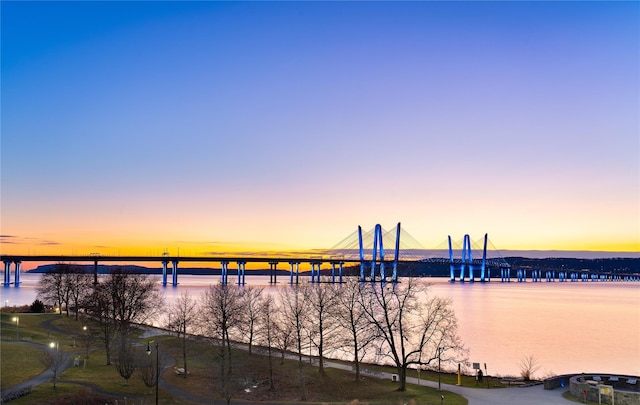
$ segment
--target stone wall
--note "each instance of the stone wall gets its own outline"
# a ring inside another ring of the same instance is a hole
[[[544,390],[552,390],[558,388],[563,388],[569,386],[569,379],[577,374],[564,374],[566,375],[561,375],[548,378],[544,380]]]
[[[570,392],[575,398],[583,399],[586,391],[586,400],[594,402],[599,402],[599,389],[600,385],[608,385],[613,387],[615,404],[618,405],[640,405],[640,382],[638,377],[630,376],[596,375],[588,375],[583,374],[570,377]],[[611,397],[607,396],[602,396],[602,404],[612,404]]]

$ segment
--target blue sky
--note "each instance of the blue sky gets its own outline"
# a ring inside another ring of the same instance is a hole
[[[496,248],[510,249],[640,250],[640,81],[640,5],[635,2],[179,2],[2,2],[2,91],[2,251],[80,252],[131,247],[141,251],[182,246],[184,250],[242,247],[295,249],[331,247],[360,225],[368,229],[379,223],[389,229],[399,221],[427,249],[440,245],[449,234],[456,239],[469,232],[477,240],[487,231]]]

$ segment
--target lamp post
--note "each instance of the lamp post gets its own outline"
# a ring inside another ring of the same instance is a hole
[[[437,351],[438,355],[438,389],[440,392],[441,388],[441,354],[442,348],[438,347]]]
[[[156,353],[156,360],[155,391],[155,404],[158,405],[158,393],[159,371],[159,355],[158,357],[159,350],[159,346],[158,342],[154,341],[149,341],[147,345],[147,349],[146,351],[147,355],[151,355],[151,350],[150,343],[155,343]]]
[[[89,357],[89,344],[88,329],[86,325],[84,326],[83,327],[84,337],[84,341],[83,343],[85,347],[85,358],[88,359]]]
[[[53,384],[54,390],[56,387],[57,375],[61,360],[60,359],[59,347],[59,343],[60,342],[56,341],[54,342],[50,342],[49,346],[51,349],[55,348],[55,353],[56,354],[51,357],[51,367],[53,371],[54,374],[53,379]]]
[[[16,340],[19,340],[19,316],[18,318],[17,316],[12,318],[13,321],[16,322]]]

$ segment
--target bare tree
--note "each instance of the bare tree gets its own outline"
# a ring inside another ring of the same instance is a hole
[[[145,385],[146,387],[150,389],[155,386],[157,379],[156,373],[159,371],[162,375],[162,371],[168,363],[169,356],[164,352],[160,350],[156,357],[155,350],[159,350],[158,346],[154,348],[152,344],[150,347],[151,352],[147,352],[144,346],[135,351],[136,365],[136,369],[138,375]],[[160,364],[156,364],[156,358],[159,363]]]
[[[252,348],[256,327],[260,314],[259,312],[262,305],[263,296],[262,295],[264,289],[261,287],[255,287],[251,286],[246,288],[242,291],[241,300],[245,311],[244,313],[245,317],[244,321],[240,325],[240,329],[243,335],[247,337],[249,354],[252,354]]]
[[[533,378],[533,374],[539,370],[540,366],[535,356],[531,355],[522,358],[520,362],[521,376],[524,380],[529,381]]]
[[[96,328],[92,322],[88,325],[82,326],[82,329],[78,328],[78,334],[80,341],[80,345],[85,351],[85,359],[89,359],[90,350],[94,345],[97,341],[97,337],[100,333],[100,330]]]
[[[75,319],[78,320],[79,314],[79,310],[87,295],[90,294],[93,286],[93,278],[92,274],[86,272],[80,267],[76,266],[72,266],[64,279],[67,284],[67,288],[69,300],[67,304],[67,308],[69,307],[69,303],[73,303],[72,307],[74,308],[75,315]]]
[[[142,323],[150,318],[162,306],[163,298],[157,290],[155,280],[144,274],[134,274],[117,269],[108,275],[100,279],[98,284],[94,286],[92,293],[87,299],[86,307],[89,314],[100,323],[102,331],[101,335],[105,346],[107,365],[111,364],[111,353],[112,339],[115,333],[122,337],[127,338],[131,332],[132,325],[136,323]]]
[[[276,331],[276,327],[275,323],[276,319],[275,315],[278,310],[277,305],[273,297],[269,295],[264,298],[258,312],[259,316],[258,321],[257,335],[258,341],[267,346],[268,359],[269,369],[270,391],[275,391],[275,387],[273,377],[273,371],[272,348],[275,341]]]
[[[67,305],[67,312],[68,310],[68,306],[67,304],[69,295],[68,288],[68,284],[66,281],[66,275],[69,270],[70,265],[62,263],[57,263],[53,268],[42,275],[39,281],[38,288],[38,298],[47,304],[59,306],[59,313],[62,314],[63,304]]]
[[[280,365],[284,364],[285,354],[293,345],[295,332],[292,324],[286,320],[284,316],[280,310],[274,317],[274,334],[273,338],[274,346],[281,352]]]
[[[188,373],[187,360],[187,334],[192,332],[196,325],[198,318],[198,304],[196,300],[192,298],[188,291],[184,291],[181,295],[169,309],[168,321],[166,327],[170,330],[175,331],[181,339],[182,345],[183,364],[184,370],[183,377],[186,378]]]
[[[123,334],[129,331],[132,324],[145,322],[157,312],[161,307],[163,302],[163,298],[157,290],[157,281],[144,274],[136,274],[127,272],[120,269],[116,269],[109,274],[104,282],[107,291],[111,300],[111,317],[115,322],[119,333]]]
[[[111,365],[111,351],[112,341],[115,331],[115,320],[111,317],[113,304],[106,283],[98,283],[87,298],[84,306],[88,314],[99,324],[99,338],[103,343],[106,355],[106,365]]]
[[[43,301],[50,303],[59,304],[60,314],[64,305],[67,316],[70,316],[70,311],[73,306],[75,313],[75,318],[78,319],[78,310],[82,301],[83,296],[87,294],[90,290],[91,284],[91,275],[78,266],[62,263],[58,263],[49,271],[42,276],[39,282],[38,295]]]
[[[236,287],[225,284],[218,284],[209,287],[203,294],[201,299],[202,315],[201,319],[204,328],[207,334],[215,338],[214,341],[218,349],[217,353],[219,365],[221,389],[220,394],[229,401],[234,392],[231,375],[232,371],[231,344],[230,336],[232,331],[237,329],[243,317],[243,310],[240,290]]]
[[[303,289],[304,297],[309,307],[308,319],[309,321],[310,336],[314,344],[317,349],[319,361],[319,373],[324,376],[324,357],[325,351],[329,345],[328,342],[335,341],[336,332],[339,324],[336,320],[337,311],[336,290],[333,284],[327,283],[320,283],[316,285],[310,285]]]
[[[56,384],[58,376],[60,370],[68,360],[68,356],[60,349],[58,341],[50,344],[47,350],[41,352],[39,359],[42,364],[53,372],[53,386],[55,390]]]
[[[145,351],[139,351],[136,353],[137,363],[136,361],[138,374],[145,385],[151,393],[151,389],[155,386],[156,378],[156,373],[158,368],[155,363],[155,356],[147,355]]]
[[[118,347],[115,362],[115,366],[120,376],[125,379],[125,385],[129,385],[129,379],[133,374],[137,367],[137,361],[138,359],[131,341],[128,337],[129,336],[122,334],[118,340]]]
[[[440,352],[448,353],[451,362],[454,353],[464,354],[465,350],[457,334],[457,322],[449,299],[427,296],[426,291],[415,278],[409,278],[403,284],[383,284],[367,283],[363,289],[363,308],[371,324],[376,330],[379,355],[388,359],[396,367],[400,381],[399,391],[406,391],[406,369],[412,365],[427,365],[438,358]]]
[[[366,354],[366,350],[376,338],[375,331],[367,317],[362,304],[362,293],[360,283],[356,277],[350,277],[347,281],[339,290],[337,298],[337,304],[339,309],[337,312],[337,320],[345,333],[344,338],[340,340],[345,342],[344,346],[351,348],[348,351],[353,357],[355,372],[355,382],[360,381],[360,363]]]
[[[301,391],[301,400],[306,401],[307,397],[303,369],[302,351],[303,337],[306,332],[305,326],[308,314],[308,306],[301,287],[297,285],[288,288],[279,289],[281,305],[282,321],[289,324],[284,328],[290,328],[293,332],[298,354],[299,366],[299,379]]]

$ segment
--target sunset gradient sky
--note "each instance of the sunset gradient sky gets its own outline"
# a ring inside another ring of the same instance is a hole
[[[498,249],[534,249],[640,251],[640,3],[636,2],[158,2],[1,2],[1,251],[18,254],[159,253],[164,250],[189,254],[226,250],[330,248],[361,225],[368,230],[378,223],[390,229],[398,222],[427,249],[441,246],[448,234],[459,240],[467,232],[476,240],[486,233]]]

